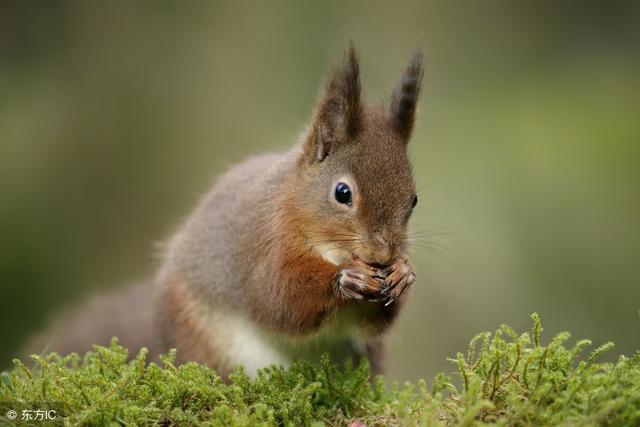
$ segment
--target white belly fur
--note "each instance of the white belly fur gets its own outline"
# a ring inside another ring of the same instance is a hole
[[[242,365],[250,376],[255,376],[258,369],[271,365],[281,365],[287,368],[296,358],[304,358],[310,354],[318,356],[330,350],[331,346],[342,345],[346,342],[364,352],[365,342],[353,319],[354,312],[345,309],[327,321],[327,325],[309,337],[301,338],[294,338],[270,333],[257,326],[241,313],[233,313],[227,312],[223,315],[210,318],[210,328],[216,347],[216,352],[222,352],[230,365]],[[219,341],[213,337],[221,337]]]

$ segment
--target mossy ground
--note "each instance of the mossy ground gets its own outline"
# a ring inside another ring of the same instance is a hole
[[[224,384],[212,369],[192,363],[180,366],[173,365],[174,353],[162,358],[162,364],[147,363],[144,350],[133,360],[127,363],[127,351],[114,342],[110,347],[97,347],[83,358],[73,355],[62,357],[55,354],[34,357],[35,365],[30,369],[17,360],[12,371],[2,373],[0,379],[0,402],[28,405],[38,402],[56,402],[66,418],[57,420],[66,424],[97,425],[273,425],[443,425],[607,425],[640,426],[640,352],[629,358],[621,356],[616,363],[600,363],[597,356],[613,347],[609,342],[588,353],[584,351],[591,343],[585,339],[567,347],[568,333],[561,333],[544,346],[540,341],[541,329],[539,318],[534,313],[532,330],[519,335],[507,326],[502,326],[494,334],[482,333],[473,338],[466,353],[460,353],[451,361],[457,366],[457,381],[445,374],[438,374],[429,388],[425,383],[386,386],[381,377],[371,385],[367,363],[338,369],[325,358],[318,367],[301,361],[288,369],[273,367],[265,369],[253,380],[240,368],[233,375],[230,384]],[[0,424],[9,422],[3,411],[0,415]]]

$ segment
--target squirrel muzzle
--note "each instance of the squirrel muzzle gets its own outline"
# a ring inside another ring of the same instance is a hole
[[[361,259],[369,264],[374,265],[387,266],[393,262],[399,255],[399,245],[391,239],[380,233],[376,233],[368,238],[360,250],[356,251],[356,255]]]

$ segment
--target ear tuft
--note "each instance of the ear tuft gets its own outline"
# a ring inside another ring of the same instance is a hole
[[[400,82],[393,92],[390,110],[390,121],[393,128],[407,143],[414,128],[417,103],[423,78],[423,53],[420,47],[413,54]]]
[[[322,161],[336,144],[342,143],[357,134],[360,128],[361,108],[360,94],[361,90],[358,58],[354,46],[350,44],[341,63],[334,66],[325,85],[324,95],[319,103],[315,116],[312,133],[307,144],[307,150],[317,161]]]

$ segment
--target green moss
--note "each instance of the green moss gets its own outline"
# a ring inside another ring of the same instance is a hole
[[[340,370],[325,358],[318,367],[301,361],[288,369],[273,367],[262,370],[255,379],[250,379],[241,368],[234,373],[230,384],[224,384],[212,369],[192,363],[180,366],[173,365],[175,352],[163,357],[161,365],[146,362],[146,352],[142,351],[133,361],[127,362],[127,351],[114,341],[110,347],[96,347],[81,360],[76,354],[64,357],[51,353],[45,357],[34,356],[35,364],[32,370],[16,359],[14,369],[0,376],[0,402],[59,402],[69,424],[97,425],[120,424],[239,425],[344,425],[357,420],[367,425],[480,425],[484,423],[511,425],[640,425],[640,351],[630,358],[621,356],[616,363],[597,363],[598,356],[613,346],[609,342],[585,354],[584,349],[592,343],[585,339],[567,347],[568,333],[560,333],[544,346],[540,338],[542,328],[538,316],[534,314],[532,331],[519,335],[507,326],[500,327],[494,334],[482,333],[473,338],[465,354],[460,353],[451,361],[457,366],[458,386],[445,374],[438,374],[429,390],[425,382],[386,387],[381,377],[370,384],[368,365],[363,362],[357,368],[348,364]],[[0,423],[7,422],[1,413]]]

